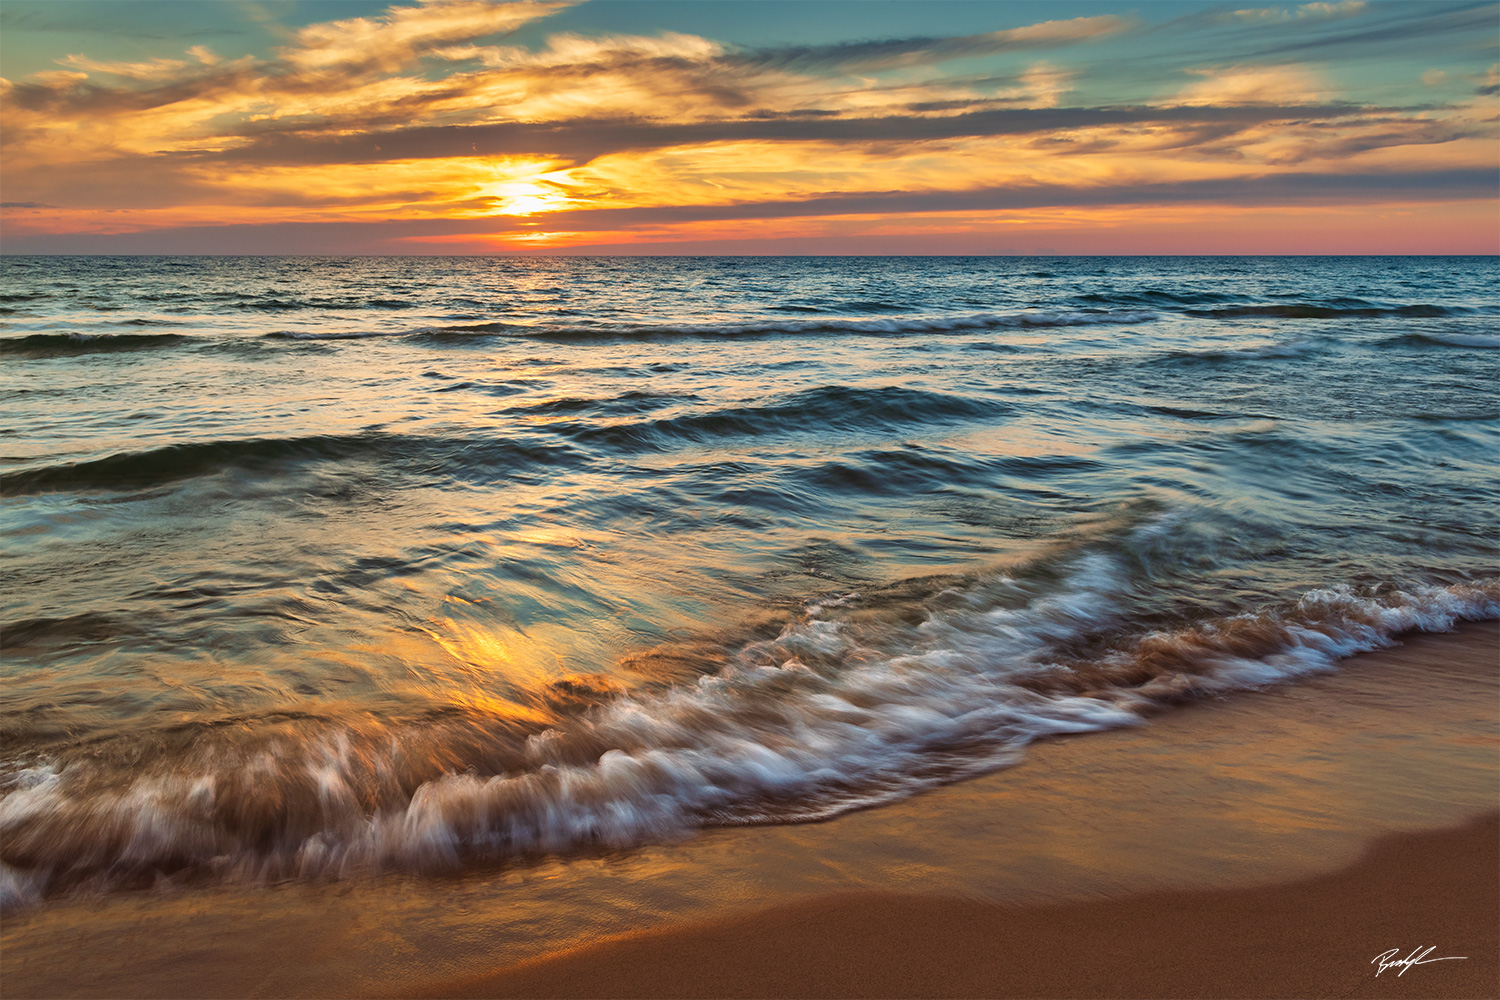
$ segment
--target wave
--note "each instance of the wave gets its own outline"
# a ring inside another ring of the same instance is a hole
[[[479,323],[451,324],[418,330],[406,331],[407,335],[418,336],[437,339],[448,339],[472,336],[488,336],[506,333],[518,329],[516,324],[499,321],[487,321]]]
[[[89,644],[96,645],[115,640],[126,632],[124,623],[111,615],[94,612],[86,612],[58,617],[44,617],[9,621],[4,623],[5,649],[11,655],[29,655],[34,648],[60,647]]]
[[[498,336],[561,342],[600,342],[687,338],[716,338],[731,339],[833,334],[887,336],[1010,329],[1142,324],[1157,319],[1156,313],[1137,311],[1116,312],[1100,311],[1038,311],[1007,314],[982,314],[945,317],[867,318],[833,318],[714,324],[655,324],[585,327],[558,327],[527,325],[496,321],[394,329],[274,330],[261,334],[263,339],[293,341],[334,341],[379,338],[410,338],[441,341]],[[74,334],[44,334],[0,340],[0,353],[27,354],[60,354],[159,347],[199,338],[171,334],[126,336]],[[245,304],[245,308],[273,310],[303,308],[291,303]],[[406,304],[381,306],[402,309]],[[133,320],[126,323],[141,324],[148,321]]]
[[[407,436],[383,433],[362,433],[351,435],[317,435],[288,438],[229,439],[183,443],[137,452],[125,452],[85,461],[44,466],[0,475],[0,497],[63,491],[124,490],[148,487],[233,470],[264,472],[310,462],[335,462],[361,458],[398,459],[403,467],[461,475],[471,472],[489,479],[520,471],[534,464],[555,464],[575,457],[567,446],[546,446],[501,439],[475,440],[460,438]]]
[[[1007,329],[1139,324],[1154,321],[1157,314],[1143,311],[1037,311],[1002,314],[970,314],[950,316],[829,318],[697,324],[653,324],[583,327],[527,326],[498,322],[432,328],[424,333],[435,337],[506,335],[538,340],[595,342],[688,338],[751,338],[837,334],[883,336]]]
[[[1246,361],[1298,359],[1316,355],[1324,349],[1324,344],[1314,340],[1298,340],[1237,348],[1216,348],[1200,350],[1182,350],[1166,352],[1149,361],[1173,364],[1211,364]]]
[[[813,603],[774,639],[748,643],[690,683],[626,693],[602,679],[568,678],[535,693],[525,714],[451,710],[411,723],[281,715],[136,737],[152,748],[96,746],[11,771],[0,804],[0,850],[15,902],[74,887],[150,884],[164,876],[247,881],[326,878],[382,870],[444,871],[472,863],[641,844],[709,826],[816,820],[913,794],[925,788],[1013,763],[1036,738],[1137,724],[1164,706],[1332,670],[1339,658],[1388,645],[1406,630],[1450,630],[1457,620],[1500,617],[1500,584],[1316,589],[1291,604],[1110,642],[1129,627],[1130,575],[1124,554],[1085,549],[1036,579],[992,575],[929,590],[919,619],[902,605],[909,583],[886,595],[842,594]],[[1173,527],[1160,521],[1136,532],[1134,546]]]
[[[1209,309],[1185,309],[1184,313],[1197,317],[1223,319],[1264,317],[1302,319],[1372,318],[1386,317],[1401,318],[1433,318],[1469,314],[1472,310],[1461,307],[1448,307],[1431,304],[1420,304],[1393,306],[1381,306],[1365,303],[1361,300],[1350,300],[1344,303],[1321,304],[1313,303],[1297,303],[1266,305],[1240,305]]]
[[[406,330],[388,331],[297,331],[279,330],[262,333],[262,338],[272,340],[309,341],[356,340],[373,338],[410,336],[411,331]]]
[[[628,390],[617,395],[606,397],[560,397],[533,404],[516,407],[507,412],[545,416],[580,413],[613,414],[637,414],[692,402],[701,398],[693,394],[661,393],[637,390]],[[493,391],[492,387],[469,382],[447,384],[436,391],[460,390]],[[515,392],[523,391],[516,387]]]
[[[61,333],[57,334],[37,334],[0,339],[0,356],[43,358],[100,353],[138,351],[177,347],[201,341],[201,338],[179,334],[100,334]]]
[[[1230,292],[1198,290],[1175,290],[1155,288],[1147,288],[1135,291],[1117,289],[1106,292],[1083,293],[1074,297],[1074,301],[1095,305],[1177,309],[1186,306],[1203,306],[1212,304],[1241,303],[1248,301],[1248,297],[1243,294]]]
[[[586,343],[704,338],[753,339],[786,336],[838,335],[895,336],[1038,328],[1056,328],[1142,324],[1158,319],[1156,312],[1035,312],[988,314],[931,318],[869,318],[735,323],[581,327],[530,326],[500,321],[393,330],[273,331],[261,335],[269,339],[311,341],[402,337],[438,341],[457,341],[498,336],[545,341]],[[1320,307],[1255,306],[1239,311],[1186,311],[1189,315],[1221,318],[1260,316],[1291,318],[1322,318],[1370,315],[1436,316],[1452,313],[1402,312],[1410,306],[1388,311],[1330,310]],[[1426,333],[1407,333],[1381,342],[1386,345],[1500,346],[1500,335],[1488,333]],[[1202,353],[1206,357],[1295,357],[1312,346],[1312,341],[1295,341],[1283,345]],[[967,346],[973,350],[1016,351],[1022,348],[1000,343],[978,342]]]
[[[619,447],[660,447],[677,440],[705,441],[726,436],[825,432],[831,429],[860,430],[909,424],[946,423],[979,418],[995,418],[1011,412],[1013,407],[1000,401],[892,386],[875,389],[830,385],[793,393],[760,404],[718,408],[710,411],[607,424],[575,422],[551,424],[548,428],[582,441]]]
[[[1379,341],[1379,346],[1388,347],[1459,347],[1489,349],[1500,349],[1500,333],[1491,332],[1471,333],[1453,331],[1443,332],[1428,331],[1407,333]]]

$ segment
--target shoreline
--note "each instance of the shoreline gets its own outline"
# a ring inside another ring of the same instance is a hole
[[[437,877],[396,873],[327,883],[239,884],[67,897],[7,916],[0,934],[5,997],[656,996],[1032,995],[1037,996],[1496,996],[1494,899],[1452,903],[1496,881],[1496,812],[1500,805],[1500,623],[1488,620],[1445,633],[1407,634],[1396,647],[1353,657],[1325,676],[1175,707],[1140,726],[1036,743],[1020,765],[822,823],[709,829],[688,840]],[[1429,947],[1466,958],[1371,976],[1370,959],[1391,948]],[[1422,914],[1454,912],[1479,935],[1477,946]],[[649,953],[644,979],[615,980]],[[1142,939],[1098,937],[1111,926],[1142,932]],[[1093,933],[1091,951],[1065,950]]]
[[[1500,997],[1500,797],[1492,793],[1432,811],[1435,775],[1455,781],[1451,767],[1481,767],[1465,780],[1495,783],[1500,720],[1474,713],[1463,723],[1432,691],[1492,707],[1500,623],[1464,623],[1451,633],[1408,633],[1396,647],[1355,655],[1325,677],[1180,707],[1137,728],[1036,744],[1024,764],[899,803],[806,827],[752,831],[788,851],[829,849],[832,831],[842,828],[840,851],[874,860],[877,837],[910,845],[936,822],[962,830],[968,872],[982,878],[966,887],[851,878],[797,898],[741,906],[569,945],[480,973],[408,984],[401,997],[840,997],[845,996],[1102,997],[1123,996]],[[1394,947],[1402,958],[1430,945],[1429,958],[1462,955],[1465,959],[1376,972],[1370,960]],[[1456,746],[1491,746],[1491,756],[1460,766]],[[1320,807],[1344,813],[1345,835],[1330,836]],[[1116,874],[1093,881],[1068,877],[1085,865]],[[1363,758],[1359,767],[1329,768],[1333,752]],[[1366,732],[1355,725],[1379,702],[1384,711]],[[1004,832],[1005,850],[993,848],[997,828]],[[1072,846],[1039,848],[1059,836]],[[1108,827],[1123,820],[1134,836]]]
[[[957,898],[869,894],[828,896],[712,921],[630,934],[399,996],[470,998],[529,997],[1112,997],[1489,997],[1500,995],[1500,813],[1491,813],[1456,829],[1382,837],[1354,864],[1333,873],[1287,884],[1235,889],[1158,892],[1123,898],[1017,907]],[[1426,959],[1420,964],[1378,966],[1383,960]]]

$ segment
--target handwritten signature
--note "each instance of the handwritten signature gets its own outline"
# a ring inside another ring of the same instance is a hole
[[[1466,960],[1467,956],[1453,956],[1434,958],[1427,957],[1437,946],[1430,946],[1424,949],[1413,949],[1410,955],[1405,958],[1395,958],[1400,953],[1400,948],[1393,948],[1376,956],[1370,963],[1379,965],[1376,976],[1392,967],[1400,967],[1398,977],[1413,966],[1451,960]]]

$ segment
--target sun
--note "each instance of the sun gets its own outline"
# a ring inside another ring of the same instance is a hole
[[[485,185],[482,196],[492,200],[491,215],[512,216],[529,216],[534,214],[557,211],[568,207],[569,199],[556,185],[535,177],[530,177]]]

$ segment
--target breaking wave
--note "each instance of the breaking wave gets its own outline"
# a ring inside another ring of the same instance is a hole
[[[888,594],[843,594],[812,603],[774,639],[746,643],[692,682],[625,693],[604,679],[568,678],[532,695],[531,711],[516,716],[455,709],[415,721],[282,715],[131,737],[154,749],[88,746],[10,772],[0,804],[0,848],[13,901],[33,900],[57,890],[149,884],[161,878],[250,880],[316,879],[392,869],[427,871],[672,839],[706,826],[816,820],[913,794],[921,789],[1010,764],[1037,738],[1137,724],[1165,705],[1330,671],[1343,656],[1388,645],[1403,631],[1451,629],[1458,620],[1500,617],[1500,580],[1468,585],[1315,589],[1293,604],[1112,640],[1132,632],[1125,610],[1132,585],[1127,554],[1086,549],[1036,579],[996,574],[928,589],[917,616]],[[1138,530],[1130,544],[1148,547],[1159,523]]]

